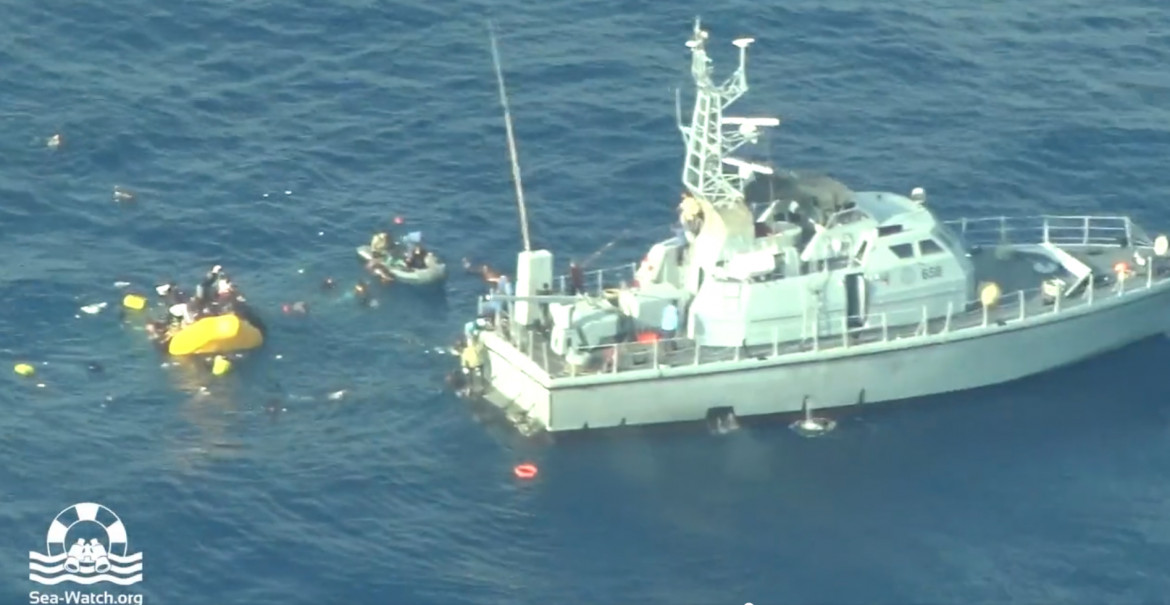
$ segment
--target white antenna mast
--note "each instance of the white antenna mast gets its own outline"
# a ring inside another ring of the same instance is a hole
[[[522,185],[521,174],[510,112],[494,29],[492,22],[488,21],[489,34],[494,67],[499,87],[500,101],[503,109],[511,164],[512,174],[515,187],[524,247],[524,251],[531,251],[531,246],[526,208]]]

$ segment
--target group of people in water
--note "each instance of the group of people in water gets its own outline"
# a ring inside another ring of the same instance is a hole
[[[147,335],[156,344],[165,347],[175,333],[205,317],[214,316],[237,311],[245,300],[219,264],[215,265],[197,285],[193,295],[189,296],[172,281],[159,286],[155,289],[168,306],[168,316],[163,319],[148,322],[146,326]]]

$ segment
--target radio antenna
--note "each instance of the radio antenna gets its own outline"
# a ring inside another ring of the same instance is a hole
[[[531,246],[526,207],[523,191],[521,175],[511,117],[496,39],[494,27],[489,19],[488,26],[493,62],[498,83],[500,100],[503,110],[513,179],[515,188],[524,247],[525,252],[531,251]]]

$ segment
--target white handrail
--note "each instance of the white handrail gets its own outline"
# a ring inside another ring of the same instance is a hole
[[[954,312],[954,305],[950,305],[945,315],[930,319],[924,307],[916,305],[897,311],[887,311],[871,315],[866,325],[856,328],[848,327],[848,317],[842,317],[842,340],[821,348],[820,329],[813,329],[811,336],[812,351],[880,344],[918,334],[927,338],[937,334],[962,332],[988,327],[993,324],[1004,325],[1028,319],[1028,305],[1038,305],[1040,288],[1015,291],[1015,305],[985,307],[980,304],[976,310]],[[746,357],[776,357],[811,350],[801,340],[779,341],[778,330],[774,328],[772,342],[766,345],[754,345],[748,350],[741,351],[742,347],[704,347],[692,340],[683,337],[667,340],[660,340],[653,344],[625,343],[586,348],[586,352],[612,350],[611,367],[605,369],[612,373],[644,368],[645,364],[623,368],[623,361],[632,358],[623,351],[645,350],[653,360],[649,367],[657,368],[670,363],[671,355],[663,352],[660,347],[669,346],[678,353],[691,353],[690,358],[682,357],[691,365],[701,365],[718,361],[736,361]],[[1097,284],[1094,276],[1090,276],[1084,292],[1075,296],[1067,296],[1061,291],[1053,302],[1051,313],[1063,313],[1081,306],[1093,304]],[[1154,278],[1152,264],[1144,281],[1120,280],[1111,289],[1115,296],[1150,288],[1170,280],[1170,276]],[[563,375],[577,375],[574,369],[566,368]],[[1137,288],[1125,282],[1136,282]],[[931,332],[932,325],[938,328]]]

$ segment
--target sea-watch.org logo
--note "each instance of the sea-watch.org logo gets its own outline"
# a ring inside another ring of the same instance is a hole
[[[109,508],[97,503],[77,503],[63,510],[54,519],[48,528],[45,553],[29,552],[30,581],[45,585],[56,585],[67,582],[85,585],[107,583],[128,586],[142,581],[142,553],[130,553],[126,528],[119,517]]]

